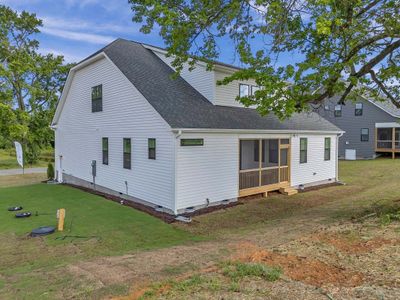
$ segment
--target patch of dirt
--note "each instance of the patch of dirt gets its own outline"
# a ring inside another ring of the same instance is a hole
[[[327,284],[331,284],[336,286],[353,287],[361,285],[364,280],[364,275],[361,273],[348,270],[343,268],[328,264],[319,260],[315,259],[288,254],[282,254],[275,252],[261,249],[251,244],[246,244],[240,246],[242,254],[237,257],[240,261],[264,263],[270,266],[276,266],[282,268],[284,272],[284,274],[294,280],[301,281],[308,284],[320,287]]]
[[[364,241],[358,240],[349,240],[348,238],[344,237],[339,234],[332,233],[330,234],[321,234],[316,236],[315,238],[322,242],[327,243],[333,246],[340,251],[350,254],[359,254],[369,252],[375,249],[377,249],[386,245],[396,244],[396,241],[392,240],[385,239],[380,237],[376,237],[369,240]]]
[[[145,293],[151,290],[152,290],[152,286],[149,284],[145,285],[142,285],[142,286],[138,288],[134,288],[130,295],[120,297],[112,298],[112,300],[137,300],[141,298]],[[217,267],[213,265],[213,266],[206,267],[197,271],[188,272],[174,278],[174,281],[179,282],[183,281],[195,275],[210,273],[218,271]],[[156,288],[155,293],[156,296],[159,296],[163,294],[168,292],[172,287],[172,286],[169,282],[161,284],[159,287]]]
[[[221,255],[221,251],[225,251],[225,245],[221,245],[214,242],[205,242],[200,244],[184,245],[167,248],[135,253],[129,255],[110,257],[102,257],[87,261],[80,262],[70,265],[74,268],[68,270],[77,275],[86,275],[89,279],[99,281],[106,285],[120,284],[129,283],[134,289],[141,288],[149,282],[155,282],[164,280],[166,275],[163,271],[165,267],[186,264],[190,264],[195,265],[198,270],[208,267],[213,260]]]

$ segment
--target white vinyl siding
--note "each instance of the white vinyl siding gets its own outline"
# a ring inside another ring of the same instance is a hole
[[[101,59],[75,73],[56,131],[56,158],[63,155],[62,164],[63,172],[87,181],[92,181],[91,170],[91,160],[97,160],[97,171],[96,184],[122,193],[126,192],[125,180],[128,182],[128,195],[174,210],[174,144],[175,138],[167,124],[147,101],[119,70],[107,59]],[[99,85],[103,86],[103,112],[91,113],[91,87]],[[132,170],[123,169],[123,138],[131,138],[132,150]],[[157,138],[157,160],[148,160],[148,137]],[[102,137],[108,137],[109,165],[102,165]]]
[[[306,164],[299,164],[299,137],[286,134],[228,134],[216,133],[194,134],[184,133],[176,140],[177,154],[176,166],[177,170],[176,193],[177,209],[183,209],[188,207],[205,205],[208,199],[211,203],[238,197],[239,189],[239,139],[260,139],[291,138],[291,185],[295,186],[333,179],[336,179],[336,135],[317,135],[309,134],[300,136],[308,138],[308,160]],[[180,138],[204,138],[204,146],[180,147]],[[325,137],[331,137],[331,157],[335,159],[324,161],[324,147]],[[249,156],[254,154],[253,148],[249,152]]]
[[[238,197],[238,174],[239,170],[238,161],[239,155],[238,140],[236,135],[228,134],[183,134],[176,140],[177,154],[177,209],[181,209],[193,206],[205,205],[208,198],[210,203]],[[204,146],[180,146],[180,139],[187,139],[204,139]]]
[[[315,182],[336,178],[336,162],[337,158],[336,149],[336,135],[300,135],[292,138],[291,160],[292,165],[291,168],[291,186],[297,186],[301,184],[309,184]],[[300,163],[300,138],[307,138],[307,163]],[[331,160],[324,160],[325,137],[331,137]]]
[[[187,63],[181,72],[180,76],[211,102],[215,105],[239,107],[243,107],[243,105],[235,99],[239,96],[239,83],[246,84],[249,86],[249,94],[251,94],[252,89],[258,89],[254,80],[244,81],[235,81],[225,85],[217,85],[217,81],[221,80],[233,73],[222,72],[221,70],[207,71],[204,63],[198,63],[192,71],[189,71]],[[173,68],[171,64],[173,59],[158,51],[154,50],[153,52],[163,61],[172,68]]]
[[[179,75],[199,92],[211,102],[214,102],[215,92],[215,86],[214,71],[207,71],[206,66],[202,64],[197,64],[194,70],[190,71],[186,63],[185,66]],[[167,57],[163,54],[157,51],[153,51],[159,58],[172,68],[173,68],[171,64],[174,59],[170,57]]]
[[[215,85],[216,87],[215,100],[214,104],[217,105],[226,106],[243,107],[243,105],[235,99],[239,96],[239,84],[247,84],[249,87],[249,93],[251,93],[251,86],[256,86],[255,80],[243,81],[234,81],[226,85],[216,85],[217,81],[222,80],[226,77],[230,75],[230,74],[219,71],[215,71]]]

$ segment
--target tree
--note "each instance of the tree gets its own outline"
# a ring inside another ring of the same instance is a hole
[[[197,60],[206,60],[210,69],[223,49],[218,48],[221,41],[230,41],[240,61],[245,67],[223,80],[220,84],[225,84],[234,80],[254,78],[261,89],[252,96],[238,99],[246,105],[256,105],[261,114],[272,112],[283,118],[310,108],[310,103],[319,104],[336,94],[341,94],[339,103],[344,104],[346,100],[353,99],[357,93],[363,93],[380,100],[387,98],[400,108],[400,1],[396,0],[211,0],[129,0],[134,13],[133,20],[144,24],[141,29],[143,33],[149,33],[157,27],[167,47],[168,54],[174,57],[173,64],[177,71],[181,71],[184,63],[188,62],[192,68]],[[296,57],[285,61],[278,59],[286,55]]]
[[[8,142],[12,139],[16,139],[23,143],[27,162],[31,163],[37,160],[41,148],[48,146],[53,139],[53,134],[49,127],[57,102],[71,65],[63,65],[63,56],[56,56],[52,54],[39,54],[39,43],[35,38],[42,23],[35,15],[24,11],[20,13],[0,4],[0,104],[7,105],[12,111],[13,116],[20,128],[13,135],[7,134]],[[6,136],[6,129],[0,129],[0,135]]]
[[[0,148],[6,148],[12,146],[11,141],[15,139],[19,139],[20,137],[25,136],[28,130],[27,126],[21,125],[18,121],[16,113],[12,110],[10,106],[5,104],[0,103]]]

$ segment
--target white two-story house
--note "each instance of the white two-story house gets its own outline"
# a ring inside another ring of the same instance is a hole
[[[176,80],[171,76],[174,72],[164,50],[144,44],[118,39],[78,64],[70,72],[53,120],[52,127],[55,131],[55,154],[57,181],[90,187],[175,214],[212,205],[234,201],[243,196],[278,190],[287,194],[295,193],[294,189],[300,186],[321,184],[338,181],[337,146],[341,130],[315,113],[297,114],[283,122],[273,115],[261,116],[255,109],[245,108],[236,100],[237,96],[254,92],[257,88],[254,82],[235,82],[221,86],[215,83],[235,71],[235,67],[217,63],[212,71],[207,71],[206,66],[201,63],[192,71],[184,70]]]

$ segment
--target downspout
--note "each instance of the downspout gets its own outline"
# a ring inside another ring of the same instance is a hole
[[[339,182],[339,138],[343,136],[344,133],[341,133],[337,135],[336,142],[336,173],[335,171],[336,175],[336,182]]]
[[[57,127],[56,125],[51,125],[49,126],[52,131],[54,131],[54,168],[55,166],[54,171],[55,169],[54,176],[55,178],[52,179],[55,180],[59,176],[55,175],[57,174],[57,170],[58,166],[57,161],[57,155],[55,149],[56,149],[55,142],[55,138]]]
[[[175,137],[174,144],[174,214],[177,215],[178,215],[177,202],[177,174],[178,174],[177,170],[178,164],[177,145],[177,141],[182,134],[182,130],[179,130]]]

